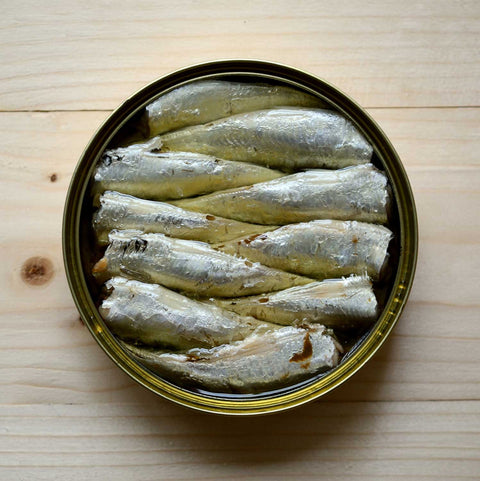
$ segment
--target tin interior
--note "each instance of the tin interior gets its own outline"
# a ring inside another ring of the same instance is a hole
[[[326,82],[294,69],[280,65],[254,61],[221,61],[187,68],[169,75],[147,86],[125,101],[98,130],[84,151],[73,177],[65,206],[63,237],[65,266],[72,294],[83,319],[97,341],[117,365],[147,388],[178,403],[202,410],[230,414],[254,414],[280,410],[300,404],[328,392],[356,372],[378,349],[398,319],[408,296],[414,275],[417,247],[417,230],[415,206],[411,190],[401,162],[389,141],[373,120],[353,101]],[[93,208],[90,191],[92,173],[103,150],[142,138],[141,115],[143,108],[155,98],[184,83],[204,78],[214,78],[258,82],[282,83],[304,90],[321,98],[352,121],[374,147],[372,163],[387,174],[393,193],[388,227],[395,233],[389,248],[389,268],[374,287],[382,313],[376,323],[362,332],[335,333],[348,351],[337,368],[295,385],[259,394],[220,394],[177,386],[163,380],[129,357],[103,323],[96,306],[100,297],[100,289],[91,275],[91,268],[103,252],[95,245],[91,224]],[[356,340],[355,346],[350,343],[352,338]]]

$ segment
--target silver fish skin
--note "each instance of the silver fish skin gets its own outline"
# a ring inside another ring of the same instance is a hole
[[[212,155],[231,160],[250,162],[287,171],[316,168],[332,168],[336,169],[369,162],[372,156],[373,148],[349,120],[334,111],[318,109],[294,108],[277,108],[270,110],[264,110],[236,115],[198,126],[190,127],[161,136],[162,149],[174,151],[189,151]]]
[[[104,245],[108,243],[108,233],[114,229],[121,230],[139,230],[150,233],[161,233],[174,237],[202,241],[211,243],[230,240],[238,237],[251,235],[264,232],[268,228],[264,226],[239,222],[231,219],[196,212],[188,211],[164,202],[145,200],[117,192],[107,191],[100,197],[100,209],[95,212],[93,219],[93,225],[99,244]]]
[[[130,340],[148,345],[169,345],[179,349],[188,349],[194,347],[212,347],[243,339],[255,331],[276,329],[278,327],[267,322],[261,322],[251,317],[243,316],[216,306],[199,302],[155,284],[148,284],[120,277],[116,277],[106,282],[106,288],[111,290],[109,297],[104,300],[99,310],[105,322],[112,332],[124,340]]]
[[[290,325],[298,322],[319,323],[332,328],[345,328],[368,324],[376,320],[378,313],[378,304],[372,288],[372,284],[368,276],[352,276],[344,279],[330,279],[325,281],[313,283],[259,296],[252,296],[230,299],[214,299],[210,301],[223,308],[231,310],[243,316],[252,316],[260,320],[285,325]]]
[[[160,354],[132,346],[125,346],[136,360],[161,376],[176,383],[197,386],[216,392],[229,392],[252,393],[265,391],[297,382],[334,367],[338,364],[341,348],[331,336],[327,334],[322,325],[299,327],[287,326],[271,332],[250,335],[243,340],[210,349],[192,349],[183,354],[169,353]]]
[[[197,153],[187,152],[173,152],[161,153],[156,151],[160,144],[160,140],[155,138],[146,143],[133,145],[105,151],[96,169],[94,176],[94,194],[97,195],[107,190],[116,191],[147,199],[160,200],[177,199],[255,183],[278,178],[284,175],[280,172],[251,164],[228,161]]]
[[[234,82],[218,80],[205,80],[190,83],[175,89],[163,95],[146,107],[147,122],[151,136],[188,126],[200,124],[239,113],[269,108],[276,106],[290,106],[319,107],[323,104],[318,98],[291,87],[258,83]]]
[[[307,284],[311,279],[288,273],[214,250],[207,244],[203,242],[170,238],[162,234],[146,234],[136,231],[112,231],[109,236],[110,243],[103,258],[98,261],[92,271],[97,279],[101,281],[114,276],[123,276],[149,283],[158,283],[172,289],[183,291],[199,297],[232,297],[257,294],[268,291],[280,290],[297,285]]]
[[[353,220],[384,224],[388,220],[389,195],[387,177],[370,163],[338,170],[309,170],[270,181],[256,184],[252,186],[225,190],[199,197],[171,202],[182,208],[199,212],[207,212],[213,215],[220,215],[240,221],[261,224],[287,224],[322,219]]]
[[[255,262],[259,262],[265,265],[319,279],[344,276],[351,274],[366,274],[377,279],[387,259],[387,249],[393,233],[384,226],[354,221],[316,220],[308,222],[286,225],[275,230],[212,246],[229,254],[238,255]]]

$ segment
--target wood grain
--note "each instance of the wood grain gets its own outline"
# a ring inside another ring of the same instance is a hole
[[[140,479],[145,480],[239,480],[316,479],[329,480],[352,479],[364,480],[405,479],[425,480],[475,479],[480,469],[479,451],[480,402],[344,403],[315,403],[292,412],[257,418],[224,418],[193,412],[154,399],[150,404],[114,404],[2,406],[0,441],[2,480],[36,479],[49,480],[59,476],[64,480]]]
[[[0,110],[112,109],[133,92],[162,75],[186,65],[222,58],[259,58],[293,65],[329,80],[367,107],[416,106],[464,106],[479,105],[479,82],[478,45],[480,6],[477,0],[463,1],[439,0],[434,2],[362,1],[298,1],[294,6],[287,0],[270,3],[254,1],[202,1],[195,4],[188,0],[151,2],[122,0],[114,2],[88,0],[80,3],[57,1],[43,2],[40,11],[35,1],[3,1],[0,22],[0,55],[3,60],[0,75]]]

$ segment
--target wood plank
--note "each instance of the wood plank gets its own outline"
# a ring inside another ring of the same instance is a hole
[[[0,220],[4,226],[1,249],[4,262],[0,269],[3,286],[0,296],[2,302],[0,335],[3,402],[87,402],[92,399],[103,402],[151,398],[108,360],[79,321],[67,287],[61,260],[60,226],[65,190],[76,159],[91,132],[104,117],[105,113],[82,113],[4,114],[0,116],[3,132],[1,147],[4,209]],[[474,347],[479,337],[478,316],[478,298],[475,287],[478,283],[478,219],[465,209],[479,204],[480,180],[475,153],[479,140],[475,129],[478,110],[448,110],[452,142],[444,144],[444,133],[450,128],[441,121],[446,112],[436,110],[374,111],[374,116],[391,136],[407,166],[416,196],[421,230],[421,247],[416,284],[404,315],[392,338],[368,366],[332,395],[332,399],[479,399],[478,364],[480,360]],[[55,276],[47,286],[29,287],[19,278],[20,267],[27,258],[35,255],[45,256],[53,261]],[[417,157],[408,139],[417,131],[416,121],[420,115],[424,128],[421,134],[430,150]],[[452,155],[461,143],[462,135],[470,145],[452,166]],[[465,273],[452,291],[449,280],[458,272]],[[432,215],[432,206],[442,213],[442,223]],[[21,147],[25,137],[35,149]],[[31,199],[41,197],[42,203],[32,205]],[[469,186],[465,191],[457,192],[463,183]],[[447,263],[436,262],[438,258],[452,259]],[[73,132],[66,142],[63,132]],[[56,183],[49,180],[52,173],[57,175]],[[445,369],[449,364],[456,365],[456,369]],[[451,192],[457,193],[452,203]],[[401,133],[396,139],[397,125]],[[412,350],[418,354],[411,360]],[[19,214],[24,221],[18,225]]]
[[[480,468],[480,402],[342,403],[319,402],[279,415],[251,418],[227,418],[188,411],[172,405],[153,400],[147,404],[32,405],[0,406],[0,468],[3,480],[33,479],[94,480],[101,479],[184,480],[196,479],[207,480],[242,479],[263,480],[292,479],[365,480],[370,479],[419,480],[476,479]]]
[[[116,2],[115,8],[107,1],[65,2],[2,1],[2,16],[0,20],[0,54],[3,60],[0,76],[0,110],[67,109],[111,109],[145,84],[171,71],[191,64],[222,58],[261,58],[293,65],[329,80],[367,107],[418,106],[479,106],[479,64],[477,60],[480,5],[476,0],[467,1],[405,2],[378,0],[367,2],[357,0],[337,2],[317,1],[296,2],[295,8],[286,0],[267,4],[250,0],[222,2],[208,0],[193,4],[189,0],[152,2]]]
[[[66,191],[75,163],[88,139],[108,113],[102,112],[66,112],[62,113],[0,113],[0,173],[2,180],[0,222],[2,226],[0,249],[0,337],[1,403],[153,402],[156,398],[128,378],[102,352],[79,320],[67,286],[61,258],[61,218]],[[405,163],[416,197],[420,227],[420,253],[416,280],[410,300],[394,334],[373,360],[347,383],[326,398],[333,401],[356,400],[380,401],[387,400],[480,399],[479,352],[476,348],[480,336],[478,291],[480,277],[479,218],[475,213],[480,205],[480,172],[477,153],[480,146],[478,127],[480,109],[425,109],[381,110],[371,112],[391,138]],[[44,286],[28,286],[20,277],[21,266],[30,256],[44,256],[52,261],[54,272],[52,280]],[[57,176],[54,183],[50,178],[53,173]]]

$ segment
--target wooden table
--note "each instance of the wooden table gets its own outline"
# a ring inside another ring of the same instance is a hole
[[[2,1],[0,99],[0,237],[1,241],[0,286],[0,480],[241,480],[315,479],[338,480],[409,479],[417,480],[480,479],[480,312],[479,291],[480,269],[480,102],[479,27],[480,5],[479,1],[328,1],[128,2],[124,1],[44,2]],[[116,105],[143,85],[176,68],[218,58],[258,58],[290,64],[327,79],[365,106],[395,144],[410,177],[417,203],[420,231],[420,247],[417,275],[408,305],[392,336],[374,359],[347,383],[325,398],[287,413],[255,418],[229,418],[192,412],[160,399],[138,386],[107,358],[81,323],[66,283],[61,250],[61,223],[64,200],[73,169],[88,139]],[[24,265],[32,257],[44,258],[34,269]]]

